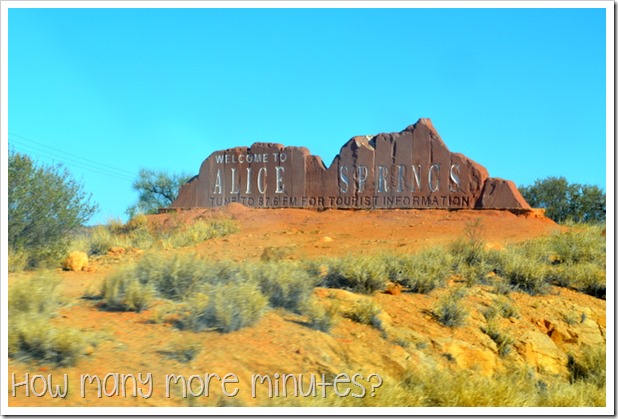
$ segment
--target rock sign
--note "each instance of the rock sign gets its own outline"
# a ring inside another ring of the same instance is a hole
[[[472,208],[489,209],[531,209],[512,182],[497,178],[490,178],[486,169],[462,154],[450,152],[428,118],[421,120],[398,133],[384,133],[373,136],[356,136],[345,143],[329,167],[325,166],[320,157],[311,155],[307,148],[270,143],[255,143],[248,148],[238,147],[212,153],[202,164],[198,175],[182,186],[172,208],[218,207],[234,202],[257,208],[333,208],[356,209],[391,208],[431,208],[454,209]]]

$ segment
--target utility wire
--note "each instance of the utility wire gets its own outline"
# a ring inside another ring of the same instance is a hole
[[[25,146],[21,144],[14,144],[11,146],[15,146],[22,151],[29,154],[33,154],[68,166],[71,166],[101,174],[110,176],[124,180],[133,180],[133,178],[123,174],[110,171],[70,159],[47,152],[43,152],[38,149],[33,149],[29,146]]]
[[[27,152],[34,153],[43,157],[53,159],[64,164],[70,164],[77,165],[81,168],[85,168],[95,170],[101,173],[113,175],[125,178],[132,177],[124,173],[118,172],[89,164],[73,158],[63,156],[31,145],[27,145],[17,141],[12,141],[12,145],[16,145]]]
[[[32,154],[44,158],[49,159],[53,161],[70,167],[74,167],[85,170],[93,172],[98,174],[107,176],[126,181],[133,181],[135,178],[105,170],[96,167],[87,165],[83,163],[74,161],[67,161],[66,159],[62,159],[62,160],[57,157],[52,156],[48,154],[43,154],[39,152],[33,150],[20,144],[13,143],[9,147],[14,149],[28,154]]]
[[[17,134],[9,132],[9,134],[20,139],[20,140],[12,140],[18,142],[22,141],[22,144],[37,148],[43,152],[52,153],[59,153],[68,156],[73,159],[77,159],[84,162],[84,164],[99,166],[98,168],[105,170],[116,172],[119,174],[133,177],[134,173],[121,169],[102,163],[79,156],[39,142],[33,140]],[[23,143],[23,141],[34,144],[34,146],[27,144]],[[45,148],[42,150],[39,148],[41,147]],[[45,149],[53,150],[51,152]]]

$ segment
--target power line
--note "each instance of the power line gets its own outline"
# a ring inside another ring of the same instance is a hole
[[[121,175],[127,175],[133,177],[135,174],[122,169],[119,169],[108,164],[102,163],[73,154],[48,145],[44,144],[14,133],[9,132],[9,134],[22,140],[31,143],[35,145],[25,144],[22,141],[22,145],[27,145],[36,149],[39,149],[40,151],[52,154],[59,153],[67,156],[72,159],[77,159],[84,162],[84,164],[99,166],[98,168],[105,170],[116,172]],[[21,142],[15,139],[12,141]],[[51,152],[45,149],[52,150]],[[42,146],[44,149],[40,149]]]
[[[71,164],[81,168],[93,170],[103,174],[108,174],[123,178],[132,177],[124,173],[114,171],[101,167],[97,167],[87,163],[68,157],[63,156],[31,145],[27,145],[17,141],[12,141],[12,144],[17,146],[27,152],[35,154],[45,158],[49,158],[64,164]]]
[[[74,167],[85,170],[93,172],[98,174],[115,178],[121,180],[129,181],[133,181],[135,179],[133,178],[119,173],[115,173],[110,171],[106,171],[102,169],[79,162],[73,161],[69,161],[56,157],[49,155],[42,154],[27,147],[21,144],[16,145],[11,143],[10,147],[17,150],[28,154],[32,154],[42,158],[49,159],[53,161],[70,167]]]

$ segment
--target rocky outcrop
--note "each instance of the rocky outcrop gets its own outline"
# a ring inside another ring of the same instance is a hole
[[[486,169],[462,154],[450,152],[429,119],[424,118],[400,132],[384,133],[373,136],[355,136],[345,143],[328,168],[319,157],[310,155],[309,150],[303,147],[288,147],[274,143],[255,143],[249,147],[240,147],[214,152],[202,164],[198,175],[181,188],[179,195],[172,208],[216,207],[238,202],[249,207],[268,208],[294,207],[311,208],[444,208],[448,209],[469,208],[513,209],[526,210],[530,208],[512,182],[490,177]]]

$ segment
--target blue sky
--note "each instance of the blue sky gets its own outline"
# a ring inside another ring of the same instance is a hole
[[[130,184],[141,167],[196,175],[202,161],[214,151],[261,141],[306,146],[328,165],[351,136],[399,131],[423,117],[430,118],[450,150],[463,153],[487,168],[491,176],[510,179],[520,186],[548,176],[565,176],[569,181],[606,187],[606,46],[605,9],[111,9],[11,9],[8,18],[9,148],[30,154],[42,163],[62,161],[101,207],[92,224],[124,216],[124,211],[138,199]]]

